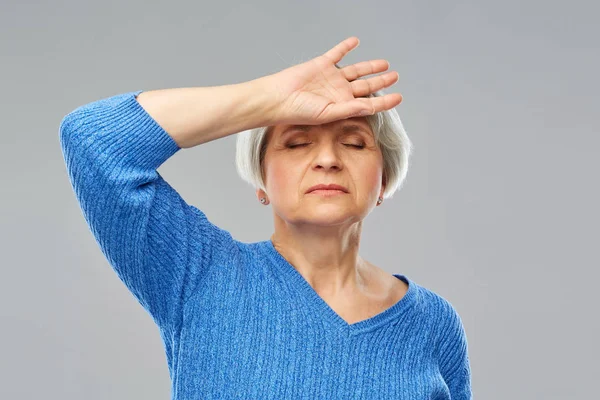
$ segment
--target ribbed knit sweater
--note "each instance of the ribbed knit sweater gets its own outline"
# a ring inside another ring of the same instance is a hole
[[[227,231],[214,225],[201,210],[187,203],[157,172],[157,168],[181,149],[172,138],[137,102],[141,90],[112,96],[78,107],[65,116],[59,127],[59,138],[69,178],[85,219],[103,254],[119,278],[156,323],[163,341],[171,380],[171,399],[353,399],[460,400],[472,398],[467,340],[461,318],[449,301],[400,274],[393,275],[408,284],[408,291],[399,301],[379,314],[355,323],[347,323],[324,301],[296,269],[274,247],[271,240],[249,243],[238,241]]]

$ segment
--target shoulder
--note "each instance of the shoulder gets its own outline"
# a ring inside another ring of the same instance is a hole
[[[436,352],[440,355],[453,352],[466,350],[467,344],[467,338],[462,319],[454,305],[446,298],[433,290],[417,285],[419,289],[423,309],[431,323],[433,330],[436,346]]]
[[[462,319],[457,310],[450,300],[436,292],[417,283],[411,280],[410,284],[414,285],[417,293],[418,303],[421,313],[428,323],[432,328],[432,333],[440,344],[449,340],[456,344],[466,341],[466,337]]]
[[[420,302],[425,308],[426,311],[432,316],[437,316],[441,318],[454,318],[458,317],[458,313],[455,307],[448,299],[436,292],[411,280],[410,284],[414,285],[419,294]]]

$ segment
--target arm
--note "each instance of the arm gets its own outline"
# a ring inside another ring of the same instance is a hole
[[[210,88],[173,89],[139,93],[143,91],[130,92],[95,101],[77,108],[65,116],[60,125],[60,142],[70,181],[86,221],[105,256],[119,277],[159,326],[168,326],[178,316],[182,306],[208,268],[231,255],[233,241],[230,234],[210,223],[203,212],[185,202],[157,171],[158,167],[182,148],[206,142],[268,122],[260,110],[268,110],[270,105],[255,94],[263,93],[258,80],[236,85]]]
[[[441,374],[449,389],[452,400],[471,400],[472,398],[470,362],[468,352],[468,343],[467,338],[461,318],[454,308],[447,302],[448,309],[447,310],[446,324],[443,328],[440,346],[439,362]]]
[[[271,115],[274,108],[272,99],[275,95],[271,89],[273,85],[267,83],[270,78],[268,76],[239,84],[210,87],[178,88],[142,92],[137,99],[140,105],[150,114],[155,121],[167,131],[180,148],[188,148],[246,130],[269,125],[272,121]]]

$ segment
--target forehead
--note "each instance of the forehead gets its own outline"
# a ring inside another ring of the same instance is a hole
[[[354,117],[351,118],[335,121],[329,123],[318,125],[301,125],[287,124],[275,125],[272,129],[272,134],[279,136],[286,136],[287,133],[300,131],[309,132],[318,127],[339,131],[343,133],[349,133],[359,131],[364,131],[371,132],[370,125],[365,117]]]

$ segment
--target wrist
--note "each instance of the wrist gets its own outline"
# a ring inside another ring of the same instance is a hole
[[[246,85],[247,95],[253,104],[252,107],[256,116],[254,124],[258,127],[272,126],[278,123],[277,114],[279,106],[282,102],[276,85],[270,74],[244,83]]]

